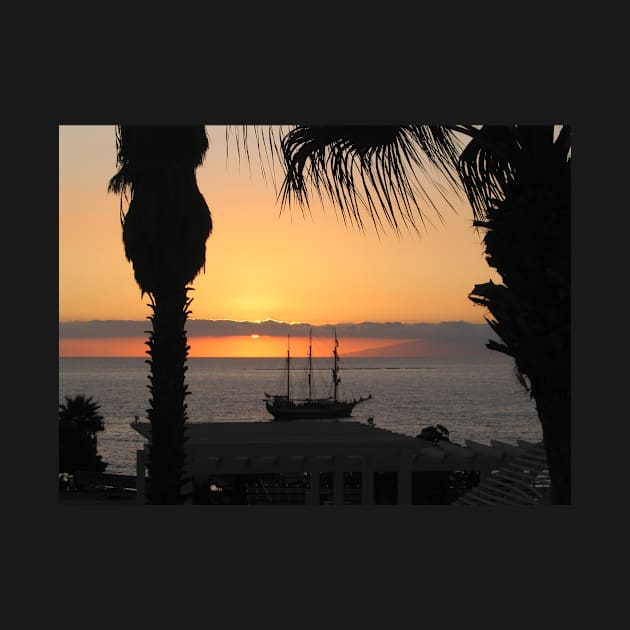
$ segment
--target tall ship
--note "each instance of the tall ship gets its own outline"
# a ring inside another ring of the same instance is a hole
[[[280,394],[269,394],[265,392],[265,405],[268,412],[277,420],[332,419],[349,417],[355,406],[370,399],[371,395],[357,399],[343,400],[338,397],[339,386],[340,382],[339,371],[338,341],[335,328],[334,338],[332,380],[333,396],[326,398],[313,398],[312,393],[312,329],[309,334],[308,375],[308,397],[303,399],[292,399],[290,374],[291,376],[291,359],[289,346],[287,350],[286,371],[286,393]]]

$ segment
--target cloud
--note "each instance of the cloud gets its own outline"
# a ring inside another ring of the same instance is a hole
[[[90,321],[72,321],[59,323],[59,338],[81,339],[92,338],[135,338],[146,335],[146,331],[150,330],[151,326],[150,321],[120,320],[94,320]]]
[[[476,324],[460,321],[436,323],[419,323],[409,324],[397,322],[384,322],[340,323],[335,325],[339,338],[371,338],[401,340],[423,340],[438,343],[461,344],[485,344],[490,338],[497,339],[487,324]],[[289,323],[270,320],[255,322],[224,320],[203,320],[189,319],[186,325],[188,337],[248,336],[252,334],[272,336],[307,336],[312,327],[313,337],[331,337],[333,333],[333,325],[312,326],[308,323]],[[152,326],[148,320],[94,320],[59,322],[59,338],[79,339],[98,338],[132,338],[145,337]]]

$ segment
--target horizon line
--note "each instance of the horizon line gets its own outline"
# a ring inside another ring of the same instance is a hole
[[[473,322],[468,320],[458,319],[448,319],[437,321],[415,320],[374,320],[344,321],[333,323],[314,323],[303,321],[290,321],[278,320],[271,318],[261,319],[246,319],[242,320],[227,318],[187,318],[187,322],[196,321],[219,322],[230,322],[242,324],[250,323],[255,324],[276,323],[291,326],[304,326],[306,325],[315,327],[336,326],[368,324],[391,324],[412,325],[425,324],[436,325],[448,323],[464,323],[476,325],[483,325],[483,322]],[[59,319],[58,323],[68,324],[69,323],[90,323],[113,322],[143,322],[149,319],[149,316],[141,319],[131,319],[127,318],[115,319]]]

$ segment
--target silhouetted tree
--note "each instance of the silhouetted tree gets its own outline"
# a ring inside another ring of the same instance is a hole
[[[84,395],[78,395],[73,398],[68,396],[65,397],[65,403],[59,403],[59,473],[73,474],[78,470],[97,472],[103,472],[107,465],[97,453],[97,433],[104,430],[103,416],[99,414],[100,405]]]
[[[416,198],[415,168],[436,167],[456,189],[462,184],[473,209],[474,225],[487,230],[484,241],[488,263],[500,273],[504,284],[485,283],[475,286],[469,299],[488,308],[493,319],[487,321],[503,343],[489,342],[486,346],[514,357],[519,381],[528,388],[535,402],[543,434],[550,471],[553,504],[571,503],[570,414],[570,137],[567,126],[556,134],[553,126],[458,126],[444,127],[407,125],[381,127],[297,126],[284,136],[281,145],[287,172],[282,188],[283,204],[309,205],[308,189],[312,186],[319,195],[327,195],[341,211],[343,219],[363,229],[362,215],[367,214],[378,230],[383,227],[382,215],[396,233],[402,226],[416,228],[417,219],[425,220]],[[462,153],[457,150],[456,133],[472,138]]]
[[[486,319],[502,342],[489,341],[487,347],[513,357],[519,379],[535,400],[545,444],[551,483],[551,499],[554,504],[569,504],[571,500],[571,389],[570,194],[570,131],[565,127],[555,141],[553,126],[518,126],[513,128],[487,127],[468,145],[461,158],[462,176],[478,218],[474,224],[486,230],[484,241],[488,264],[499,272],[504,284],[498,286],[492,282],[476,285],[469,298],[487,308],[492,317]],[[481,185],[478,165],[488,159],[489,146],[509,168],[504,178],[497,178],[495,188],[476,195]]]
[[[425,440],[437,445],[438,441],[450,441],[449,437],[450,433],[448,429],[440,424],[435,425],[431,425],[423,428],[416,438]]]
[[[212,230],[212,221],[209,209],[197,185],[195,171],[202,163],[209,145],[204,126],[117,126],[117,163],[119,170],[109,182],[109,191],[121,194],[121,220],[126,258],[132,263],[135,277],[143,295],[149,295],[152,314],[149,318],[152,324],[147,345],[151,399],[147,411],[152,431],[148,465],[150,480],[147,501],[153,504],[180,504],[187,498],[183,494],[185,455],[185,424],[187,417],[185,398],[189,393],[185,381],[186,363],[188,352],[185,324],[190,311],[189,285],[205,265],[206,241]],[[122,204],[129,191],[129,205],[125,214]]]

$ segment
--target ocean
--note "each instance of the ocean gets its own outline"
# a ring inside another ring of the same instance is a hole
[[[512,359],[488,350],[488,357],[472,358],[341,358],[340,396],[353,398],[372,394],[372,399],[357,406],[349,420],[365,422],[372,417],[375,426],[415,437],[426,426],[440,424],[450,430],[450,440],[462,444],[466,438],[487,444],[493,439],[515,444],[517,439],[537,441],[543,438],[534,402],[516,380]],[[149,397],[148,366],[143,358],[59,358],[59,401],[80,394],[92,397],[104,418],[105,430],[98,434],[98,452],[108,464],[107,473],[135,475],[135,454],[145,441],[129,426],[136,416],[145,421]],[[187,398],[189,422],[268,422],[274,420],[264,407],[264,393],[284,393],[286,389],[285,358],[190,358],[188,362],[187,382],[190,394]],[[328,396],[331,390],[331,359],[313,358],[313,396]],[[297,357],[292,360],[292,395],[306,396],[306,360]]]

